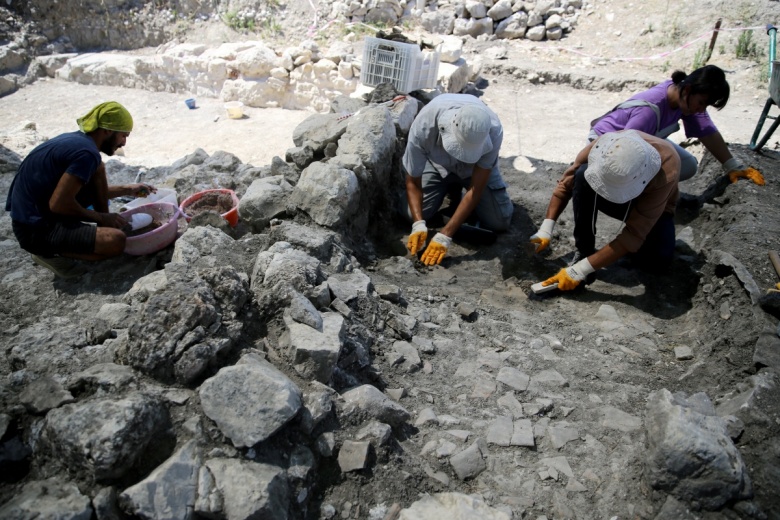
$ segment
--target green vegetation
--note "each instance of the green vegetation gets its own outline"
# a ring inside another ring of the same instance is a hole
[[[736,47],[736,57],[739,59],[757,59],[762,57],[762,53],[759,51],[757,42],[753,40],[753,30],[749,30],[741,33],[739,36]]]
[[[242,31],[246,30],[251,32],[255,30],[255,20],[251,18],[240,17],[236,11],[230,11],[223,16],[223,20],[226,25],[232,29],[238,31]]]
[[[262,32],[271,36],[278,35],[282,33],[282,27],[281,23],[277,21],[275,17],[270,16],[263,21],[262,28]]]
[[[661,40],[661,45],[670,45],[675,46],[681,44],[689,32],[680,22],[676,14],[675,17],[667,28],[662,31]]]
[[[692,70],[698,69],[706,64],[710,57],[710,53],[709,51],[708,44],[704,43],[695,53],[693,62],[692,66]]]

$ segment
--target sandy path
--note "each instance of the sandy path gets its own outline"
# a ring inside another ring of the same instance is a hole
[[[135,117],[135,128],[125,149],[124,163],[149,167],[167,165],[199,148],[211,154],[218,150],[231,152],[244,162],[259,166],[269,164],[274,156],[284,157],[285,151],[294,145],[292,135],[294,128],[312,112],[245,107],[246,118],[240,120],[228,119],[222,101],[214,98],[198,98],[198,109],[190,110],[184,104],[185,95],[103,86],[83,85],[56,80],[43,80],[0,99],[0,135],[12,132],[25,121],[35,121],[39,133],[48,137],[76,129],[75,119],[99,102],[112,99],[123,103]],[[501,156],[513,159],[517,170],[527,171],[536,160],[569,163],[583,145],[589,122],[631,94],[625,93],[584,91],[557,85],[539,85],[521,84],[507,77],[493,79],[481,98],[498,113],[504,125],[505,136]],[[765,99],[751,89],[734,92],[727,107],[721,111],[710,110],[711,115],[728,142],[747,144]],[[25,149],[13,149],[13,144],[7,144],[14,151],[24,155]],[[680,132],[671,138],[681,141],[684,137]]]

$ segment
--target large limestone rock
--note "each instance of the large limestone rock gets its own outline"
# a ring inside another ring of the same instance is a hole
[[[305,169],[290,198],[290,203],[307,214],[319,225],[334,228],[346,223],[354,214],[358,206],[360,197],[360,188],[355,172],[326,163],[315,162]]]
[[[220,430],[238,447],[251,447],[274,434],[296,415],[301,406],[301,393],[297,386],[281,372],[261,358],[249,355],[242,358],[239,364],[221,369],[215,376],[207,380],[201,385],[199,393],[204,413],[211,419],[215,421]]]
[[[325,279],[321,267],[321,262],[305,252],[295,248],[288,242],[276,242],[268,250],[261,253],[257,257],[252,275],[251,287],[257,296],[261,296],[264,291],[273,289],[277,287],[291,287],[304,294],[308,288],[318,285]]]
[[[205,485],[201,485],[198,502],[194,512],[208,518],[224,518],[228,520],[263,519],[286,520],[288,516],[289,489],[284,469],[267,464],[235,459],[217,458],[206,461],[205,465],[209,478],[201,478]]]
[[[313,153],[322,155],[327,145],[332,143],[336,144],[347,129],[348,119],[341,119],[340,114],[334,113],[327,114],[314,114],[308,117],[304,120],[294,129],[292,137],[294,144],[298,147],[309,147],[315,152]]]
[[[396,131],[391,112],[387,107],[379,105],[362,109],[360,113],[348,119],[348,127],[338,144],[338,155],[357,155],[364,166],[378,177],[376,181],[383,185],[385,176],[389,173],[391,163],[390,159],[395,148],[396,140]],[[417,103],[403,102],[404,106],[411,103],[414,108]]]
[[[165,268],[167,281],[165,289],[147,299],[130,328],[126,347],[118,349],[116,357],[119,363],[129,365],[163,382],[170,383],[174,381],[184,384],[194,384],[210,366],[218,366],[222,355],[229,351],[242,328],[241,322],[235,318],[247,299],[248,293],[247,281],[230,266],[203,270],[199,274],[185,264],[169,263]]]
[[[397,520],[440,520],[445,518],[458,519],[505,520],[512,520],[508,514],[490,507],[481,500],[461,493],[441,493],[427,496],[414,503],[408,508],[402,510]]]
[[[328,229],[312,226],[306,226],[295,223],[291,221],[284,221],[279,225],[272,228],[269,234],[273,242],[285,242],[290,244],[296,248],[304,251],[322,262],[329,262],[334,253],[334,249],[344,249],[338,246],[339,238],[338,234]]]
[[[371,280],[365,273],[358,269],[354,269],[352,272],[335,274],[328,277],[327,282],[328,286],[334,297],[339,299],[346,303],[348,303],[361,296],[365,296],[371,293],[373,286]]]
[[[176,240],[171,262],[184,264],[200,269],[230,265],[241,271],[246,270],[246,262],[243,257],[243,246],[221,230],[211,226],[191,226]],[[223,224],[228,225],[221,217],[217,217]]]
[[[464,36],[468,35],[476,38],[481,35],[493,35],[493,20],[488,17],[478,19],[470,18],[456,18],[453,30],[453,34],[457,36]]]
[[[254,180],[240,201],[238,210],[240,218],[256,231],[261,231],[267,226],[271,219],[280,215],[286,211],[287,199],[294,188],[281,176],[272,176]]]
[[[137,393],[121,399],[109,398],[67,405],[51,411],[46,417],[42,438],[45,450],[79,479],[105,481],[119,478],[135,468],[159,456],[156,452],[166,444],[160,441],[166,437],[170,424],[168,412],[160,401]]]
[[[495,31],[497,37],[505,39],[516,39],[524,37],[528,26],[528,15],[524,12],[521,11],[513,14],[500,22],[498,24]]]
[[[654,488],[666,491],[683,501],[696,504],[704,509],[713,510],[719,509],[729,502],[752,497],[752,486],[740,454],[730,439],[723,419],[717,416],[714,408],[705,395],[699,394],[687,398],[681,394],[673,394],[664,389],[650,395],[647,406],[646,421],[648,449],[645,459],[648,481]]]
[[[346,327],[342,315],[335,313],[323,313],[322,318],[322,330],[318,330],[308,325],[296,322],[291,319],[284,319],[288,329],[280,340],[280,344],[289,348],[291,360],[297,373],[307,380],[313,379],[322,383],[328,383],[335,368],[341,351],[346,331]]]
[[[398,427],[410,418],[409,412],[403,407],[390,399],[374,386],[370,385],[362,385],[342,393],[338,411],[339,415],[345,418],[364,413],[382,422]]]
[[[200,452],[195,441],[189,441],[172,456],[142,481],[127,489],[120,495],[119,502],[126,513],[142,518],[153,518],[157,520],[189,520],[192,516],[197,494],[198,476],[201,460]]]
[[[82,495],[76,485],[58,478],[52,478],[44,481],[33,481],[26,484],[19,493],[14,496],[0,508],[0,518],[8,520],[47,519],[91,520],[93,511],[89,497]]]

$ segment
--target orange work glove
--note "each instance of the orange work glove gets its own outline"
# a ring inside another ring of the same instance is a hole
[[[427,227],[424,220],[413,222],[413,226],[407,244],[407,248],[412,255],[416,255],[418,251],[421,251],[425,245],[427,238]]]
[[[555,220],[549,219],[545,219],[537,232],[529,238],[530,243],[536,244],[535,253],[539,253],[548,247],[550,243],[555,224]]]
[[[438,265],[441,263],[452,243],[452,239],[449,237],[438,232],[434,237],[421,257],[421,261],[427,266]]]
[[[556,283],[558,284],[558,290],[565,291],[573,290],[582,282],[586,280],[587,276],[595,271],[586,257],[572,266],[562,269],[554,276],[542,282],[543,287]]]
[[[729,179],[731,183],[737,182],[739,178],[747,178],[753,181],[757,185],[761,186],[765,185],[765,180],[761,173],[757,170],[751,167],[741,170],[734,170],[728,173]]]

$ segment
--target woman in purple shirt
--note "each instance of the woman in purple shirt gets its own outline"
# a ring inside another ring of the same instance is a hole
[[[687,136],[698,138],[704,146],[720,163],[732,183],[743,177],[748,178],[758,185],[764,185],[764,179],[760,172],[750,167],[746,168],[740,159],[733,156],[720,133],[706,112],[707,107],[723,108],[728,101],[730,89],[723,70],[713,65],[707,65],[688,74],[680,71],[673,72],[672,78],[632,97],[606,114],[591,122],[591,129],[588,139],[593,141],[603,134],[625,130],[635,130],[663,139],[679,129],[679,123],[681,119]],[[569,185],[557,188],[551,199],[542,224],[537,232],[528,239],[539,253],[549,246],[557,219],[572,197],[573,180]],[[696,158],[674,142],[670,141],[680,158],[679,182],[689,179],[696,173],[698,166]],[[672,254],[674,242],[674,226],[668,218],[664,222],[665,243],[670,244],[672,249],[667,251],[667,256]],[[582,230],[595,229],[595,214],[582,216],[584,220],[574,227]],[[585,162],[579,165],[573,176],[578,179],[582,179],[589,165]],[[593,251],[579,251],[581,257],[590,255]],[[575,215],[579,214],[577,200],[575,200]],[[593,225],[587,221],[589,217],[593,219]]]
[[[686,136],[698,138],[704,146],[722,165],[724,172],[728,174],[733,183],[740,177],[748,177],[757,184],[763,184],[763,179],[758,171],[745,167],[741,160],[731,154],[723,138],[705,110],[710,105],[719,110],[725,106],[729,98],[730,88],[722,69],[713,65],[707,65],[687,75],[681,71],[673,72],[672,78],[632,97],[609,112],[591,123],[590,140],[609,132],[631,129],[664,138],[679,129],[678,121],[682,120]],[[696,173],[698,166],[697,159],[674,142],[682,163],[680,181],[687,180]]]

